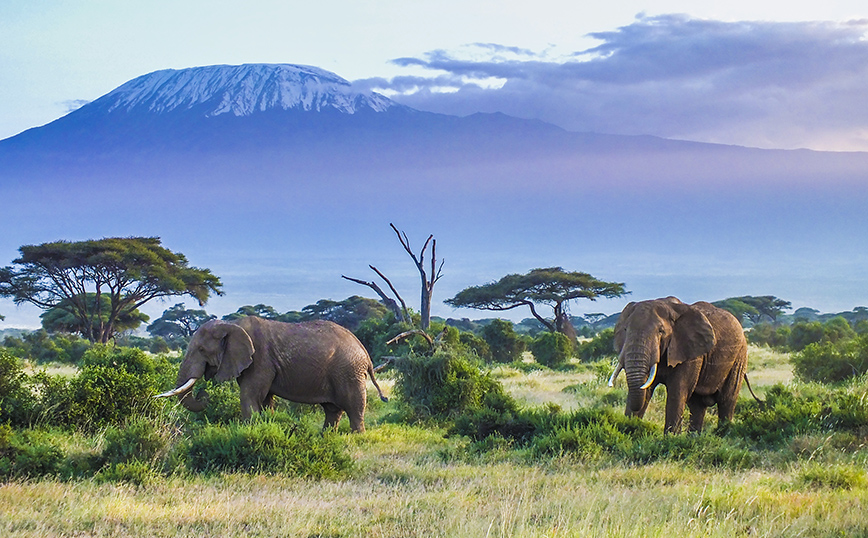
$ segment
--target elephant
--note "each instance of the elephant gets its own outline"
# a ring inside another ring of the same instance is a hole
[[[335,428],[345,411],[353,432],[365,432],[364,417],[367,400],[366,382],[369,375],[381,399],[387,401],[375,378],[371,359],[361,342],[347,329],[329,321],[322,320],[298,323],[287,323],[249,316],[232,322],[213,320],[206,322],[193,334],[178,373],[176,389],[160,394],[156,398],[180,396],[182,405],[193,412],[201,412],[207,407],[207,395],[200,399],[192,395],[193,386],[200,377],[218,382],[237,379],[240,390],[241,416],[246,420],[265,406],[272,407],[274,395],[297,403],[320,404],[325,412],[324,429]]]
[[[666,386],[665,433],[680,434],[685,404],[690,410],[689,432],[698,432],[702,430],[707,408],[717,404],[719,429],[731,422],[747,366],[747,344],[741,324],[732,314],[707,302],[698,302],[689,305],[672,296],[660,299],[629,303],[623,310],[615,326],[614,347],[619,357],[618,364],[609,381],[611,387],[622,369],[626,372],[628,391],[625,415],[643,417],[655,388],[661,384]]]

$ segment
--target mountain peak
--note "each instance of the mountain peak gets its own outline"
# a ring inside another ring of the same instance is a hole
[[[256,112],[271,110],[325,111],[329,109],[349,114],[368,109],[379,113],[397,105],[387,98],[374,92],[361,92],[353,88],[350,82],[331,72],[312,66],[285,64],[245,64],[236,66],[224,65],[197,67],[178,70],[169,69],[152,72],[129,81],[91,104],[107,112],[143,112],[160,114],[175,111],[195,111],[209,117],[225,114],[248,116]]]

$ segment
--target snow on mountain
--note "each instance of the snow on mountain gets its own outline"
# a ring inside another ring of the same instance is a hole
[[[359,92],[346,80],[331,72],[311,66],[284,64],[246,64],[238,66],[218,65],[175,70],[161,70],[135,78],[112,91],[93,103],[107,112],[120,111],[130,112],[143,111],[154,113],[200,109],[205,116],[228,114],[236,116],[248,116],[256,112],[277,109],[289,110],[320,111],[331,109],[350,115],[365,109],[381,112],[397,105],[387,98],[374,92]]]

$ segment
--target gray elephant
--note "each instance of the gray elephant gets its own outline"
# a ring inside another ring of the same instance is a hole
[[[382,400],[387,401],[375,379],[371,360],[365,348],[349,330],[329,321],[316,321],[301,323],[286,323],[250,316],[231,323],[214,319],[202,325],[192,337],[178,375],[177,388],[155,397],[180,396],[182,404],[189,410],[199,412],[205,409],[208,400],[195,398],[192,394],[193,385],[201,378],[218,382],[236,379],[240,388],[241,414],[244,419],[249,419],[253,413],[273,404],[273,397],[278,396],[294,402],[321,405],[325,412],[324,428],[335,428],[346,411],[353,432],[365,432],[364,417],[367,398],[366,380],[369,375]]]
[[[626,416],[643,417],[656,386],[666,385],[665,433],[680,433],[685,405],[690,409],[689,431],[701,431],[707,408],[716,404],[718,408],[719,425],[723,426],[731,421],[747,366],[747,345],[742,327],[733,315],[706,302],[698,302],[688,306],[674,297],[631,303],[624,308],[615,327],[614,346],[619,355],[619,362],[609,382],[610,387],[622,369],[626,371],[628,390]]]

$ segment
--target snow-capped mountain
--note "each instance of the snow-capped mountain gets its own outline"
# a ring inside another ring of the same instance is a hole
[[[208,311],[229,312],[244,304],[270,304],[284,312],[328,297],[336,300],[362,291],[340,274],[363,277],[368,264],[397,257],[395,272],[407,262],[387,225],[392,221],[415,239],[436,233],[439,254],[450,260],[437,293],[440,301],[466,287],[532,268],[557,266],[590,272],[601,279],[626,282],[635,300],[676,294],[689,301],[766,293],[796,301],[807,293],[834,295],[840,282],[855,282],[867,290],[868,237],[868,153],[763,150],[647,137],[568,132],[550,124],[493,113],[461,117],[417,111],[370,92],[359,92],[341,77],[314,67],[259,64],[158,71],[133,80],[56,121],[0,141],[0,251],[9,263],[20,245],[63,239],[153,235],[224,277],[227,306]],[[619,307],[593,306],[594,311],[615,312]],[[441,310],[437,315],[480,315]],[[8,320],[15,307],[0,305]]]
[[[270,110],[324,111],[330,109],[351,115],[363,109],[382,112],[397,105],[387,98],[370,91],[364,92],[356,91],[348,81],[335,74],[316,67],[286,64],[246,64],[238,66],[223,65],[198,67],[178,70],[161,70],[138,77],[122,85],[94,102],[93,107],[109,113],[117,111],[159,113],[195,110],[206,116],[232,115],[245,116]]]

